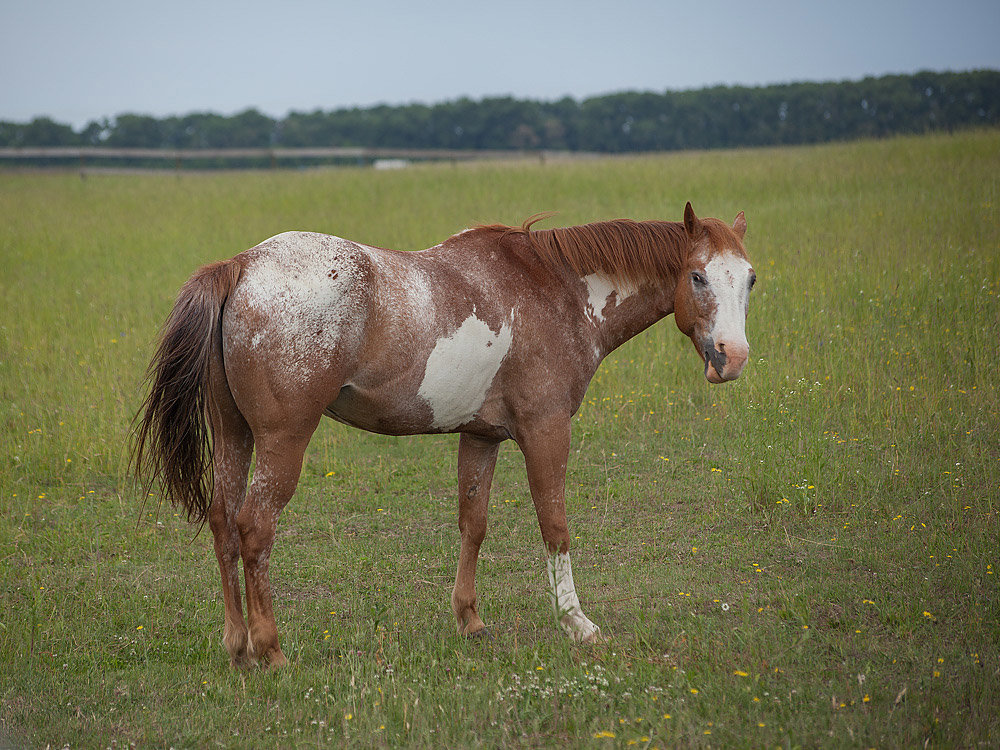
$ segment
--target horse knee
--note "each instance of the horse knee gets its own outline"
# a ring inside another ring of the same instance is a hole
[[[467,521],[459,521],[459,529],[462,542],[467,543],[478,549],[482,544],[485,538],[486,532],[486,523],[471,523]]]

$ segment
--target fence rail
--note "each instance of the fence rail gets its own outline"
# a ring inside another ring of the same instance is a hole
[[[118,148],[89,147],[27,147],[23,148],[0,148],[0,160],[22,160],[71,159],[81,161],[115,159],[158,160],[177,162],[213,159],[262,159],[274,164],[279,161],[298,159],[340,159],[363,160],[392,159],[423,160],[501,160],[555,157],[563,155],[559,152],[535,152],[504,150],[415,149],[393,148],[340,147],[318,148],[256,148],[188,149]]]

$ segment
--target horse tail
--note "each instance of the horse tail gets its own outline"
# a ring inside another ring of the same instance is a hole
[[[158,479],[165,497],[175,506],[186,509],[188,521],[203,523],[210,507],[213,485],[210,431],[206,423],[212,355],[221,351],[221,315],[223,304],[239,279],[242,267],[238,260],[233,259],[208,265],[198,270],[183,286],[162,331],[159,344],[145,376],[151,388],[135,419],[130,469],[147,494]]]

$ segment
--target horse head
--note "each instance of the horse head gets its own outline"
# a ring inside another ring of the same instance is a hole
[[[749,356],[749,347],[745,330],[745,323],[749,305],[749,295],[756,278],[742,242],[748,225],[741,211],[731,227],[715,218],[698,219],[690,203],[686,204],[683,224],[691,244],[691,249],[676,286],[674,304],[675,321],[679,329],[689,337],[704,362],[706,378],[713,383],[721,383],[739,378]]]

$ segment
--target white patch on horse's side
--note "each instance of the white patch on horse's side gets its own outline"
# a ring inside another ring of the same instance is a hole
[[[625,287],[618,288],[607,275],[600,273],[593,273],[583,277],[588,293],[588,312],[595,322],[602,322],[604,318],[604,311],[609,303],[613,308],[620,304],[634,292],[631,288]],[[614,294],[614,301],[610,300]]]
[[[453,429],[472,420],[484,402],[490,386],[511,346],[513,333],[512,325],[505,322],[497,333],[493,333],[487,324],[473,314],[468,317],[453,334],[438,339],[428,358],[418,395],[428,403],[432,412],[432,428],[444,430]]]
[[[579,642],[592,641],[600,636],[600,630],[582,611],[574,583],[569,552],[550,555],[547,560],[547,567],[550,586],[550,595],[557,620],[573,641]]]
[[[717,308],[711,334],[713,341],[730,341],[746,345],[745,325],[749,291],[749,273],[751,266],[747,260],[731,252],[714,256],[705,266],[705,276],[709,287],[714,294]]]

